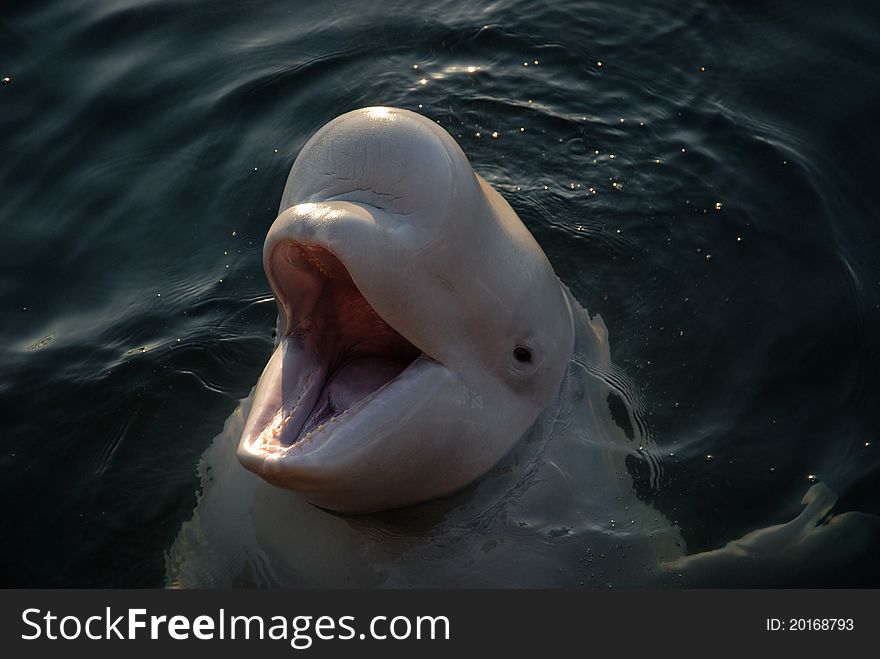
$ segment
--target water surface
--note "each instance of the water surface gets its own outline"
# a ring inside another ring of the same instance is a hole
[[[875,405],[880,391],[880,233],[875,202],[880,106],[880,12],[864,3],[578,2],[409,3],[299,2],[202,3],[135,1],[6,3],[0,23],[0,121],[0,423],[2,586],[161,586],[166,551],[196,503],[198,458],[255,382],[272,348],[275,307],[261,269],[260,248],[294,157],[313,131],[342,112],[367,105],[395,105],[424,113],[454,134],[475,168],[506,196],[543,246],[560,277],[591,312],[600,312],[611,332],[612,356],[641,390],[647,424],[663,452],[664,478],[653,505],[679,525],[691,551],[712,549],[753,529],[792,519],[811,480],[825,482],[841,497],[837,509],[880,513],[880,413]],[[877,585],[876,572],[855,564],[850,571],[828,574],[818,585]]]

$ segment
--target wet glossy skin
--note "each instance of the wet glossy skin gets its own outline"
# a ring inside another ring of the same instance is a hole
[[[370,108],[343,115],[320,130],[305,146],[291,169],[279,214],[264,244],[264,267],[279,304],[281,339],[259,382],[237,454],[244,465],[273,484],[301,493],[318,506],[346,512],[369,512],[416,503],[454,492],[480,477],[503,457],[556,397],[572,349],[574,332],[570,306],[545,255],[508,204],[474,172],[455,141],[434,123],[412,112],[390,108]]]

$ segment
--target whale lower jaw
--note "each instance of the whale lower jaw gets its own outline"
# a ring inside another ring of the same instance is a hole
[[[396,375],[343,409],[336,409],[329,400],[332,396],[332,387],[326,378],[322,384],[320,372],[306,374],[307,383],[301,393],[290,392],[286,398],[277,390],[255,393],[254,403],[238,448],[238,458],[244,466],[274,485],[302,492],[311,491],[311,482],[322,474],[333,470],[332,455],[323,455],[332,443],[334,455],[341,450],[353,449],[356,444],[369,442],[369,433],[361,429],[384,423],[377,417],[383,416],[385,424],[404,416],[410,403],[407,392],[414,381],[435,376],[432,371],[440,365],[422,354]],[[281,395],[282,405],[269,404],[259,408],[260,398],[276,400]],[[276,353],[286,351],[283,344],[276,349]],[[289,360],[282,355],[282,363]]]

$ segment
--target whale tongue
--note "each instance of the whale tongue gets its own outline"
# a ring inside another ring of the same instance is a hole
[[[359,401],[399,375],[406,366],[398,361],[376,357],[354,357],[335,370],[329,370],[323,357],[307,347],[295,337],[284,337],[265,368],[255,398],[254,409],[259,411],[250,430],[258,443],[265,446],[275,445],[281,447],[291,446]]]
[[[327,387],[329,405],[334,413],[346,410],[366,395],[378,389],[401,373],[405,366],[399,362],[377,357],[365,357],[349,361],[333,375]]]
[[[283,401],[278,415],[273,420],[275,425],[281,424],[279,433],[273,437],[283,446],[289,446],[308,437],[311,432],[334,420],[353,405],[399,375],[407,364],[379,357],[354,357],[334,370],[328,370],[323,366],[321,358],[306,349],[287,350],[282,363],[282,381],[292,385],[282,396]],[[268,427],[271,432],[272,423]]]

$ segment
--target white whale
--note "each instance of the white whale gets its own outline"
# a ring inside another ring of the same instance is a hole
[[[282,338],[260,379],[237,454],[245,466],[270,482],[298,492],[317,505],[343,512],[369,512],[408,505],[452,493],[476,479],[497,463],[532,425],[540,412],[555,399],[572,350],[574,330],[569,301],[544,254],[508,204],[474,173],[459,146],[436,124],[405,110],[373,108],[343,115],[325,126],[307,143],[292,167],[278,217],[270,229],[264,245],[264,266],[279,305]]]
[[[808,490],[803,514],[787,524],[756,531],[716,551],[688,556],[679,529],[646,502],[659,470],[656,451],[640,420],[637,395],[611,361],[608,333],[600,317],[590,317],[556,277],[545,255],[508,204],[475,173],[454,140],[433,122],[404,109],[370,108],[346,114],[321,129],[304,147],[292,168],[277,217],[264,244],[264,266],[279,305],[279,343],[253,393],[241,403],[201,460],[202,492],[193,519],[184,525],[167,558],[167,584],[180,587],[245,585],[458,587],[700,584],[753,585],[777,578],[821,574],[862,555],[878,535],[878,519],[861,513],[829,514],[836,497],[822,484]],[[635,472],[645,473],[647,482],[636,488]]]

